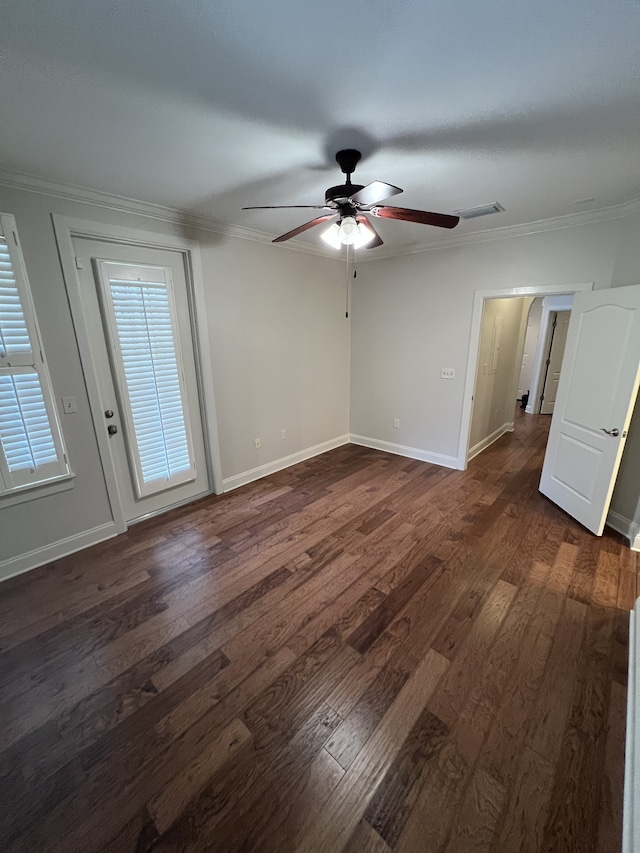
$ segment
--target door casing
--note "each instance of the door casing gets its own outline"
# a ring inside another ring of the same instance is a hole
[[[469,441],[476,375],[478,361],[482,319],[485,299],[516,297],[561,295],[593,290],[594,282],[576,284],[516,287],[476,291],[474,297],[467,366],[466,370],[460,432],[456,467],[460,470],[466,470],[468,465]]]
[[[101,462],[115,526],[114,533],[123,532],[127,529],[118,491],[115,472],[104,426],[100,397],[88,331],[83,312],[80,284],[75,263],[74,238],[86,238],[151,249],[166,249],[180,252],[184,256],[189,298],[191,302],[192,330],[198,377],[202,400],[203,428],[210,481],[216,494],[222,494],[222,474],[210,348],[200,249],[198,242],[175,236],[104,224],[71,217],[53,214],[52,219],[73,320]]]

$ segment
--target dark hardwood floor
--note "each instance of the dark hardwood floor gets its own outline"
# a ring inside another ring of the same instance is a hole
[[[353,446],[338,449],[229,494],[204,500],[132,528],[127,534],[0,585],[0,848],[7,853],[154,853],[214,851],[396,853],[564,851],[610,853],[620,850],[629,613],[637,593],[638,556],[610,529],[598,540],[537,493],[548,419],[519,416],[515,433],[501,439],[460,472]]]

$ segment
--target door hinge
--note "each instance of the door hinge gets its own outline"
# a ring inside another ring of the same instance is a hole
[[[550,358],[548,358],[546,362],[546,363],[547,368],[550,364]]]

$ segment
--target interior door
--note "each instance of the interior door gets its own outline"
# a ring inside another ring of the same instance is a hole
[[[109,445],[125,521],[132,522],[210,491],[184,258],[181,252],[146,248],[74,237],[74,247],[81,285],[83,313],[90,332],[92,357],[98,381],[105,430],[109,436]]]
[[[569,324],[564,360],[542,473],[539,490],[596,535],[602,533],[640,381],[640,285],[576,294]]]
[[[561,370],[565,348],[571,311],[556,311],[552,328],[552,338],[547,360],[547,366],[540,410],[540,414],[553,414],[556,402]]]

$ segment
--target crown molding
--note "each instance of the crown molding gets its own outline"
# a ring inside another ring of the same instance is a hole
[[[272,245],[273,235],[236,225],[221,223],[206,217],[175,208],[168,207],[24,173],[0,169],[0,186],[7,187],[100,207],[186,227],[192,227],[234,238]],[[541,220],[489,229],[437,239],[427,244],[397,249],[389,246],[373,253],[360,254],[357,259],[359,263],[391,258],[518,237],[621,218],[640,213],[640,199],[634,199],[621,204],[590,211],[578,212]],[[279,248],[337,260],[343,258],[322,247],[293,239],[281,244]]]
[[[540,233],[622,218],[640,213],[640,199],[634,199],[624,203],[595,210],[569,214],[531,222],[511,225],[448,237],[431,242],[427,245],[408,247],[400,251],[382,251],[376,254],[376,258],[389,258],[469,245],[495,241]],[[361,258],[358,260],[374,260],[375,258]]]
[[[272,245],[273,236],[261,231],[215,221],[209,218],[182,210],[126,197],[81,186],[66,183],[29,174],[0,169],[0,186],[104,208],[186,227],[191,227],[234,238]],[[294,240],[279,245],[285,249],[335,259],[335,255],[320,247]]]

